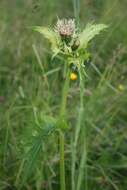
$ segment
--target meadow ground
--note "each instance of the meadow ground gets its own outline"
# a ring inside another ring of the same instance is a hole
[[[71,82],[68,100],[67,112],[70,128],[65,135],[65,147],[66,189],[71,190],[72,184],[76,182],[77,177],[85,168],[79,167],[82,156],[84,152],[84,146],[87,143],[87,176],[85,171],[80,190],[126,190],[127,186],[127,122],[127,24],[126,20],[127,14],[127,0],[82,0],[78,1],[74,0],[36,0],[1,0],[0,3],[0,190],[18,190],[23,182],[23,190],[59,190],[59,164],[58,139],[56,134],[44,137],[43,142],[40,135],[37,141],[32,139],[38,133],[36,126],[38,121],[44,125],[51,124],[55,121],[51,117],[58,115],[61,96],[61,90],[64,82],[63,61],[58,58],[52,60],[49,45],[41,35],[33,31],[31,27],[36,25],[53,26],[58,17],[79,17],[81,26],[85,26],[86,23],[91,22],[108,24],[108,30],[91,43],[90,49],[92,56],[92,61],[86,65],[86,76],[84,98],[85,102],[84,115],[77,147],[75,181],[72,177],[72,159],[73,139],[75,131],[74,125],[78,116],[79,100],[79,80]],[[40,142],[43,143],[43,147],[38,155],[36,153]],[[29,161],[28,167],[25,166],[25,158],[28,157]],[[31,143],[33,146],[31,152],[27,155]],[[84,186],[87,180],[87,189]],[[85,138],[87,129],[87,142]]]

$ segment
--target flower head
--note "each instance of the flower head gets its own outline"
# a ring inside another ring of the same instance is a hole
[[[55,31],[59,33],[61,35],[59,36],[66,37],[71,37],[75,32],[76,28],[75,24],[75,20],[73,19],[67,19],[69,20],[65,19],[61,19],[61,21],[59,18],[58,20],[55,27]]]
[[[80,28],[77,27],[74,19],[58,19],[56,24],[54,28],[43,27],[39,27],[39,26],[34,27],[34,30],[37,31],[42,34],[47,39],[48,39],[51,44],[51,49],[53,53],[53,57],[54,57],[59,54],[65,58],[67,59],[68,65],[72,64],[72,63],[78,67],[78,65],[82,65],[83,66],[84,61],[86,61],[89,59],[90,55],[87,51],[87,48],[90,41],[103,30],[107,28],[107,26],[103,24],[87,24],[87,25],[84,30],[80,31]],[[72,79],[73,77],[75,75],[72,75]]]

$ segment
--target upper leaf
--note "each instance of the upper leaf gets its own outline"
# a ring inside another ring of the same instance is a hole
[[[59,48],[60,38],[58,34],[54,31],[49,28],[45,27],[41,27],[37,26],[33,28],[34,30],[42,34],[43,34],[44,37],[48,39],[51,44],[53,53],[56,54],[59,52]]]
[[[79,49],[86,48],[89,42],[90,41],[103,30],[107,28],[107,26],[103,24],[88,24],[84,30],[80,33],[79,38],[80,44]]]

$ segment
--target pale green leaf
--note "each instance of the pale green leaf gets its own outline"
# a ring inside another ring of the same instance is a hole
[[[25,161],[24,163],[24,167],[22,172],[20,188],[18,189],[22,189],[25,184],[27,180],[30,176],[34,170],[36,166],[37,161],[39,157],[40,153],[42,150],[43,143],[45,143],[47,139],[50,135],[56,131],[57,127],[55,124],[55,118],[54,120],[53,118],[48,116],[44,118],[44,122],[43,120],[40,124],[42,128],[39,128],[37,131],[38,134],[35,136],[33,136],[32,143],[29,148],[29,150],[24,156]],[[37,125],[36,127],[38,127]],[[29,143],[30,145],[30,142]]]
[[[100,32],[107,28],[107,26],[103,24],[88,24],[84,30],[83,30],[79,36],[80,45],[79,49],[86,48],[90,40],[91,41],[96,35],[100,34]]]
[[[58,52],[60,42],[60,38],[58,34],[54,31],[49,28],[45,27],[41,27],[37,26],[33,28],[34,30],[42,34],[43,34],[43,36],[47,39],[48,39],[51,44],[52,48],[52,50],[56,55],[56,52]]]

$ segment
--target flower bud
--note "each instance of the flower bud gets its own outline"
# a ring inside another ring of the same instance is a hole
[[[72,46],[71,47],[74,52],[77,48],[78,50],[78,48],[80,44],[79,40],[77,39],[75,40],[74,41],[74,42]]]
[[[72,72],[70,75],[70,79],[74,81],[77,80],[78,77],[76,73]]]

